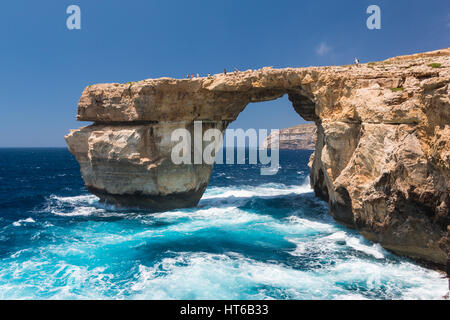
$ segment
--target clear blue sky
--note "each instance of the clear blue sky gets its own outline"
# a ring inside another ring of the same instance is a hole
[[[76,106],[82,91],[87,85],[102,82],[123,82],[167,76],[184,78],[187,73],[219,73],[225,69],[256,69],[264,66],[283,67],[296,67],[316,65],[350,64],[356,56],[363,62],[378,60],[393,56],[448,47],[450,43],[450,0],[391,0],[387,1],[343,0],[288,1],[242,0],[210,1],[130,0],[125,1],[103,0],[44,0],[40,1],[8,0],[0,4],[0,146],[65,146],[63,138],[70,128],[77,128],[87,123],[75,122]],[[302,119],[295,113],[285,97],[276,101],[251,105],[240,115],[233,127],[282,128],[300,123]],[[66,27],[66,8],[72,4],[80,5],[82,12],[82,29],[69,31]],[[366,8],[371,4],[380,5],[382,15],[382,30],[366,29]]]

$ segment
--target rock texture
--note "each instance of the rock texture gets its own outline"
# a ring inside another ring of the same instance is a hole
[[[284,150],[314,150],[315,146],[316,135],[317,127],[315,124],[301,124],[296,126],[280,130],[278,134],[272,133],[265,139],[262,145],[263,148],[272,148],[272,141],[276,139],[278,140],[278,145],[279,149]]]
[[[194,206],[206,187],[212,167],[208,165],[174,165],[168,155],[173,144],[170,140],[170,131],[177,126],[191,129],[194,120],[204,120],[209,126],[223,130],[234,120],[249,102],[269,101],[287,94],[296,112],[306,120],[315,122],[317,127],[315,151],[311,159],[311,183],[317,195],[329,203],[331,214],[339,221],[358,230],[366,237],[397,253],[444,265],[448,254],[446,231],[449,224],[450,132],[450,48],[437,51],[393,58],[380,62],[347,66],[249,70],[235,74],[217,75],[207,78],[177,80],[166,78],[123,84],[100,84],[90,86],[84,90],[78,108],[78,120],[93,121],[93,125],[73,131],[66,138],[69,148],[80,163],[82,175],[88,188],[103,201],[126,206],[136,206],[154,209]]]

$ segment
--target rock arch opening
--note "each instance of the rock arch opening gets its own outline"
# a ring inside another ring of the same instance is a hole
[[[305,121],[293,107],[287,92],[258,90],[256,94],[252,95],[249,102],[243,106],[242,111],[236,116],[235,120],[230,122],[226,130],[223,134],[224,140],[215,163],[219,165],[224,163],[241,165],[246,164],[261,165],[261,175],[279,175],[278,170],[281,156],[278,150],[306,150],[310,152],[314,150],[316,129],[315,123]],[[314,103],[305,97],[298,95],[295,99],[297,107],[302,108],[314,107]],[[305,115],[312,111],[306,110]]]

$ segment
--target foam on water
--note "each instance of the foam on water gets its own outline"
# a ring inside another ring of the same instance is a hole
[[[358,261],[352,261],[327,270],[313,271],[306,271],[290,268],[282,264],[264,263],[246,258],[238,254],[229,253],[225,255],[219,255],[204,253],[182,253],[172,258],[166,258],[151,267],[140,265],[137,280],[132,284],[131,291],[133,296],[142,299],[177,299],[181,298],[198,299],[207,299],[214,297],[221,299],[363,299],[374,298],[375,292],[382,299],[416,298],[429,299],[442,297],[447,290],[444,284],[439,285],[440,278],[437,274],[419,268],[415,270],[419,273],[411,279],[407,270],[414,267],[408,264],[392,265],[380,265]],[[382,290],[382,285],[386,283],[391,286],[389,290]]]
[[[47,206],[44,210],[58,216],[64,216],[68,217],[75,216],[92,216],[107,217],[123,215],[123,210],[118,210],[113,206],[100,203],[98,197],[94,195],[84,195],[69,197],[62,197],[53,195],[49,197]]]
[[[272,183],[261,185],[256,187],[252,186],[242,186],[238,189],[234,187],[214,187],[208,188],[204,195],[201,199],[211,199],[224,198],[228,199],[239,198],[262,197],[274,197],[283,195],[294,194],[298,194],[307,193],[312,191],[309,185],[309,179],[305,179],[307,181],[300,186],[287,186],[283,184],[276,184]]]
[[[262,213],[248,212],[235,206],[223,206],[169,211],[150,215],[133,215],[117,224],[111,222],[99,224],[87,221],[69,233],[64,233],[64,240],[57,244],[52,243],[38,249],[20,250],[1,262],[0,279],[13,278],[8,281],[0,281],[0,298],[51,298],[62,299],[85,298],[164,299],[386,299],[418,299],[441,298],[446,292],[446,283],[438,273],[424,269],[410,262],[391,260],[386,259],[393,256],[375,244],[371,244],[359,236],[334,223],[326,214],[317,220],[292,214],[282,218]],[[204,242],[217,237],[217,230],[236,231],[236,235],[244,230],[238,226],[246,226],[247,233],[244,237],[264,243],[264,235],[274,243],[282,241],[293,244],[294,248],[277,249],[297,259],[326,260],[331,263],[302,266],[290,265],[288,261],[262,260],[247,257],[242,253],[227,251],[222,253],[166,251],[162,257],[147,263],[135,263],[129,251],[166,242],[189,241],[189,238],[205,237]],[[57,197],[56,207],[66,203],[73,208],[64,216],[77,216],[81,208],[88,208],[91,214],[103,209],[97,208],[97,200],[93,196]],[[253,190],[254,197],[272,195],[275,188],[279,194],[290,194],[296,188],[264,185]],[[85,266],[83,257],[97,257],[100,251],[111,251],[109,258],[93,266]],[[122,222],[145,222],[131,230],[119,230]],[[117,269],[128,256],[129,261],[127,271]],[[162,227],[152,228],[148,221],[165,223]],[[231,193],[241,193],[240,189],[226,188]],[[264,190],[260,196],[255,190]],[[114,257],[121,251],[120,259]],[[46,228],[55,229],[51,224]]]
[[[26,223],[35,223],[35,220],[32,218],[30,217],[26,219],[21,219],[17,221],[13,222],[13,225],[17,227],[21,226]]]
[[[285,178],[276,180],[265,180],[259,177],[259,169],[245,168],[244,178],[238,169],[225,167],[214,173],[212,183],[196,208],[169,211],[152,214],[137,210],[118,210],[100,203],[96,196],[85,194],[81,180],[74,184],[71,179],[78,176],[78,166],[74,164],[73,173],[65,169],[50,175],[66,179],[40,198],[42,203],[36,206],[21,208],[0,217],[0,299],[137,299],[407,299],[439,299],[446,295],[448,283],[440,273],[426,269],[406,259],[399,257],[364,239],[357,232],[338,225],[328,213],[327,204],[315,198],[306,178],[308,154],[304,155],[304,163],[298,166],[299,154],[295,153],[290,164],[282,165],[280,169]],[[48,185],[44,179],[41,189]]]

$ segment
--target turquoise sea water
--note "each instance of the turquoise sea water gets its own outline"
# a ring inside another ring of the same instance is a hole
[[[216,165],[209,187],[197,208],[149,214],[135,210],[118,210],[98,203],[98,199],[86,191],[80,177],[78,164],[66,149],[0,149],[0,299],[430,299],[440,299],[447,293],[448,282],[440,273],[426,269],[410,261],[387,252],[378,245],[365,240],[356,232],[339,225],[327,214],[327,204],[315,198],[309,187],[307,163],[311,152],[301,151],[281,151],[279,173],[274,176],[260,176],[258,165]]]

